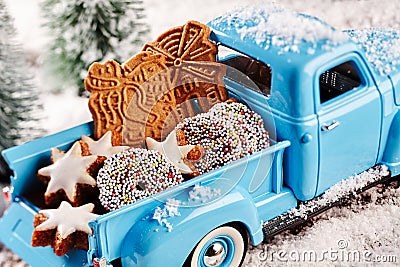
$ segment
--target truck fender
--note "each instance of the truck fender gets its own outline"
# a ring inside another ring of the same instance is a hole
[[[388,166],[391,172],[392,176],[400,175],[400,111],[398,111],[394,117],[388,134],[388,138],[382,160],[382,163]]]
[[[261,243],[263,239],[262,224],[258,217],[257,211],[252,198],[246,191],[238,187],[213,202],[197,206],[193,206],[179,207],[179,216],[175,216],[168,218],[168,223],[172,224],[172,229],[168,229],[153,218],[153,213],[142,220],[139,220],[130,230],[124,239],[121,251],[121,259],[123,267],[132,266],[182,266],[193,249],[201,239],[211,231],[219,226],[234,222],[239,223],[245,226],[251,241],[255,245]]]

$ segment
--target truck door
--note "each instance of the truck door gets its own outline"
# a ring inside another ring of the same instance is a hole
[[[379,93],[363,61],[356,56],[329,62],[317,72],[315,83],[316,89],[316,110],[319,121],[319,177],[317,191],[317,195],[341,180],[367,169],[376,163],[380,138],[381,116],[381,106]]]

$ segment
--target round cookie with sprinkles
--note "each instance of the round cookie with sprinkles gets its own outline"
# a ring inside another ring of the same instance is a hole
[[[242,103],[219,103],[212,107],[208,112],[199,114],[190,118],[185,118],[182,122],[177,125],[176,130],[183,131],[188,144],[193,145],[199,145],[203,147],[205,152],[201,159],[194,163],[195,167],[200,174],[204,173],[225,165],[233,161],[263,149],[269,146],[270,142],[268,133],[264,127],[264,123],[260,115],[252,111]]]
[[[97,183],[100,193],[99,199],[101,203],[107,211],[112,211],[159,192],[183,182],[183,178],[175,166],[168,162],[162,154],[156,151],[139,148],[132,148],[116,154],[106,159],[103,166],[100,170],[97,177]]]

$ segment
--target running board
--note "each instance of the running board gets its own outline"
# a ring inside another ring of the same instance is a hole
[[[311,218],[320,214],[336,206],[338,206],[344,203],[356,194],[359,194],[379,184],[385,183],[391,179],[390,171],[383,165],[378,165],[358,175],[351,177],[332,187],[323,194],[308,201],[300,202],[297,208],[292,209],[285,213],[268,221],[263,224],[264,240],[265,241],[278,234],[289,229],[292,229],[305,223]],[[345,192],[339,196],[335,196],[335,192],[340,192]],[[369,176],[373,176],[373,180],[366,180]],[[342,190],[352,188],[354,189],[346,192]],[[353,187],[356,183],[356,188]]]

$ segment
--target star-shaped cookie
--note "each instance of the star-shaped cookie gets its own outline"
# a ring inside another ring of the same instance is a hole
[[[45,230],[57,228],[57,231],[63,239],[72,233],[76,231],[82,231],[88,234],[91,234],[91,229],[88,224],[88,222],[98,217],[98,215],[92,213],[95,204],[90,203],[83,205],[79,207],[72,207],[70,203],[63,201],[60,205],[58,209],[49,209],[41,210],[40,213],[44,214],[48,219],[35,228],[37,230]]]
[[[96,163],[98,156],[94,155],[86,156],[82,156],[82,149],[79,141],[76,141],[68,152],[64,154],[59,150],[54,150],[52,155],[54,163],[46,167],[44,167],[38,170],[38,175],[40,176],[49,178],[47,188],[45,194],[45,198],[56,192],[60,189],[64,191],[68,199],[71,203],[75,202],[77,184],[84,184],[92,186],[96,186],[96,180],[88,172],[91,166]]]
[[[184,160],[187,155],[195,146],[191,145],[178,146],[176,135],[176,131],[173,129],[167,137],[163,142],[159,142],[150,137],[146,137],[146,145],[149,150],[155,150],[161,153],[165,156],[166,160],[172,164],[176,167],[184,174],[192,173],[193,172],[189,166],[185,164]]]
[[[32,235],[32,246],[47,246],[49,245],[53,247],[56,254],[60,256],[63,255],[71,249],[75,247],[83,249],[87,248],[87,235],[92,233],[91,229],[88,224],[88,222],[100,216],[92,213],[95,204],[89,203],[79,207],[72,207],[70,203],[63,201],[57,209],[47,209],[39,211],[39,213],[35,215],[34,225],[35,229]]]
[[[109,157],[124,150],[130,148],[127,146],[113,146],[112,143],[112,133],[111,131],[107,131],[100,139],[96,141],[89,137],[90,136],[85,136],[85,135],[81,137],[81,140],[87,143],[89,147],[90,152],[94,155],[101,156]]]

